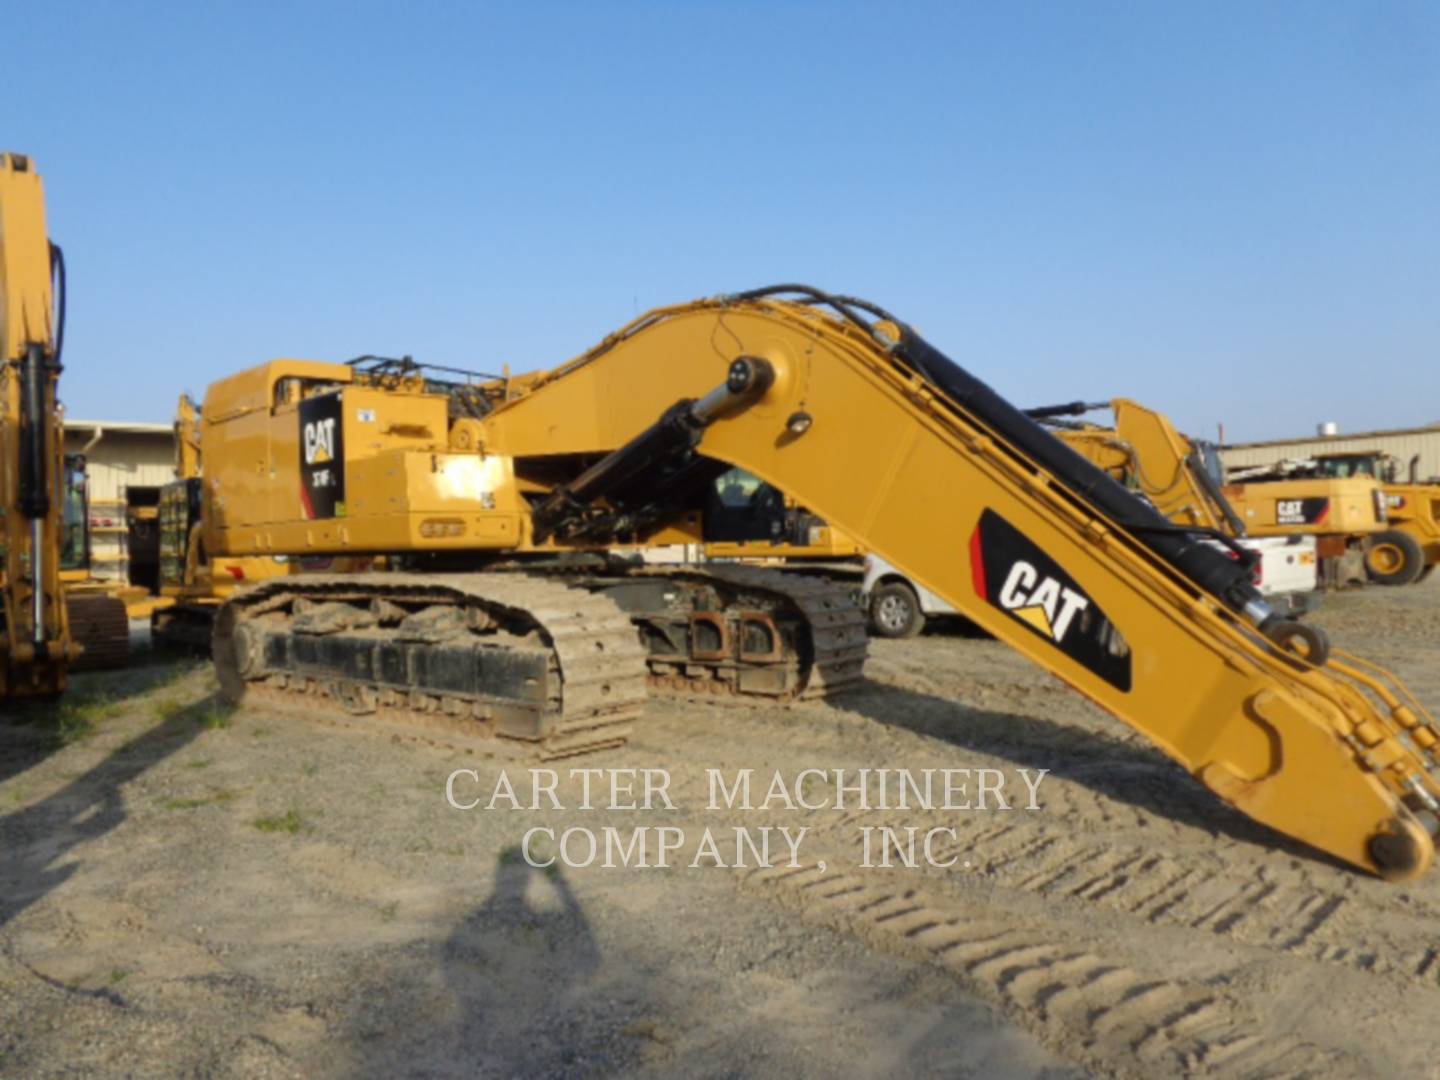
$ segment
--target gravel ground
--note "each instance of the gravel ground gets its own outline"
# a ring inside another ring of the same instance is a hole
[[[1221,805],[1136,736],[998,644],[942,629],[910,642],[875,642],[867,687],[834,702],[781,710],[653,705],[633,742],[575,767],[664,769],[675,810],[580,809],[580,781],[559,771],[561,809],[453,809],[444,798],[447,775],[472,768],[480,782],[459,790],[488,795],[502,771],[528,805],[524,766],[438,746],[217,704],[204,665],[156,662],[116,675],[81,677],[62,709],[0,730],[0,1075],[527,1075],[1068,1076],[1077,1075],[1434,1075],[1440,1002],[1440,890],[1434,877],[1401,889],[1364,878],[1280,840]],[[810,777],[802,795],[825,809],[708,809],[710,770],[753,769],[757,804],[773,773],[862,768],[993,769],[1019,805],[1023,770],[1048,769],[1033,811],[835,808],[833,779]],[[1332,596],[1317,618],[1341,645],[1397,670],[1430,708],[1440,707],[1440,580],[1417,587]],[[526,830],[661,827],[684,833],[668,868],[531,867],[518,852]],[[726,864],[735,863],[735,828],[807,828],[794,866],[778,846],[773,868],[718,866],[698,855],[708,827]],[[864,867],[865,827],[939,833],[935,866]]]

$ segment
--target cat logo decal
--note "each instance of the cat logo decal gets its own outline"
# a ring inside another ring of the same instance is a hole
[[[1131,653],[1122,635],[1083,588],[1053,558],[1001,516],[988,509],[983,512],[970,539],[969,552],[973,585],[978,596],[1117,689],[1129,692],[1132,680]]]

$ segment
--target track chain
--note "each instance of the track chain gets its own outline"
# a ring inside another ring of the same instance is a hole
[[[607,598],[554,581],[513,573],[300,575],[277,579],[235,596],[230,603],[255,612],[299,595],[319,601],[385,599],[437,603],[472,602],[483,609],[503,611],[531,623],[543,636],[560,679],[560,697],[549,702],[547,732],[539,742],[497,738],[484,721],[445,708],[445,702],[384,702],[373,713],[355,714],[340,707],[321,719],[365,727],[380,726],[426,736],[428,741],[466,748],[477,746],[552,760],[623,745],[646,700],[645,659],[629,617]],[[312,715],[316,696],[335,698],[329,687],[283,675],[247,685],[246,694],[273,704],[302,707]],[[224,633],[224,620],[216,621],[217,638]]]

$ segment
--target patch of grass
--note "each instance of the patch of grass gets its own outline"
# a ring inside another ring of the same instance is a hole
[[[220,804],[231,801],[234,797],[234,793],[227,790],[220,789],[203,798],[167,798],[159,800],[157,804],[161,809],[170,810],[189,810],[213,804]]]
[[[260,831],[267,833],[277,833],[282,832],[291,835],[297,834],[303,826],[303,821],[297,809],[291,808],[282,815],[263,816],[255,819],[252,824]]]
[[[671,1036],[656,1020],[646,1018],[634,1021],[621,1030],[621,1034],[627,1036],[648,1039],[659,1044],[668,1044],[671,1040]]]
[[[319,771],[319,767],[317,763],[312,762],[308,762],[302,765],[301,772],[304,777],[311,778],[317,775]]]
[[[159,801],[159,808],[167,810],[187,810],[199,808],[210,804],[211,798],[191,798],[187,799],[173,798],[167,798]]]
[[[199,770],[209,767],[213,763],[213,759],[205,758],[199,758],[186,763],[187,768]]]
[[[128,977],[129,972],[121,968],[112,968],[108,978],[109,985],[114,986],[124,981]]]
[[[398,910],[398,901],[393,901],[380,907],[379,911],[382,921],[387,923],[393,921]]]
[[[252,737],[260,737],[269,734],[269,729],[264,727],[257,727],[251,730]]]
[[[158,720],[173,720],[184,711],[184,701],[177,701],[172,697],[163,697],[150,707],[150,714]]]
[[[219,705],[211,704],[198,711],[195,716],[196,723],[201,727],[208,730],[221,730],[229,727],[231,720],[231,710]]]
[[[184,703],[171,698],[157,700],[151,707],[151,712],[154,717],[163,721],[167,721],[179,715],[185,708]]]
[[[88,738],[96,732],[101,722],[123,715],[124,708],[122,704],[104,696],[72,692],[58,702],[46,704],[30,711],[34,723],[48,731],[50,737],[57,746],[65,746]]]

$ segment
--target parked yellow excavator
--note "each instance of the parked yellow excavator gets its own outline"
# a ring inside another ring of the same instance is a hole
[[[55,696],[65,688],[67,672],[78,664],[123,663],[128,650],[128,624],[123,603],[106,596],[67,596],[62,581],[62,557],[66,552],[64,518],[68,476],[63,455],[63,418],[56,391],[61,370],[65,314],[63,254],[47,237],[42,181],[28,156],[0,152],[0,699]]]
[[[616,546],[703,540],[704,494],[723,471],[736,466],[783,491],[922,583],[986,629],[1142,733],[1220,798],[1281,832],[1393,881],[1416,877],[1431,864],[1440,816],[1440,729],[1411,693],[1381,670],[1336,648],[1324,663],[1321,632],[1277,616],[1257,592],[1247,570],[1201,535],[1170,522],[880,308],[803,286],[778,286],[650,311],[562,367],[513,379],[464,375],[400,361],[274,361],[212,385],[203,404],[197,550],[205,559],[263,559],[271,575],[231,594],[215,616],[213,655],[224,694],[375,724],[415,724],[555,756],[617,744],[648,692],[781,701],[820,694],[858,679],[865,646],[856,610],[830,587],[736,567],[646,567],[600,556]],[[386,572],[297,573],[289,559],[384,558]]]

